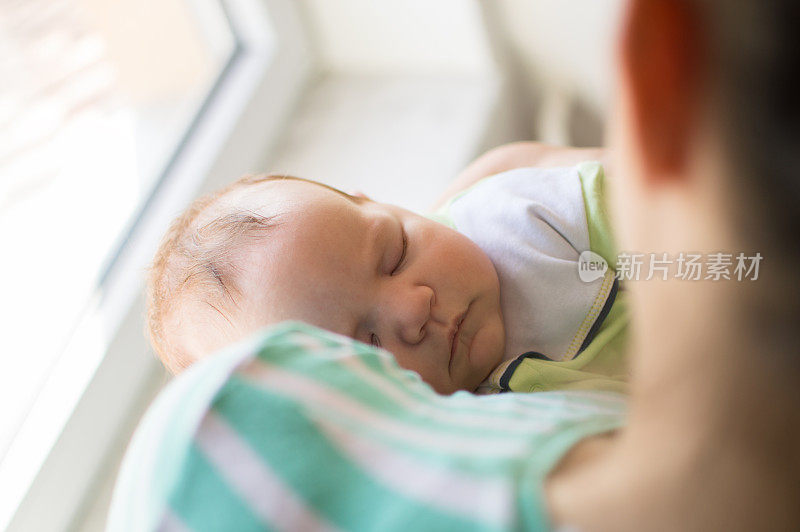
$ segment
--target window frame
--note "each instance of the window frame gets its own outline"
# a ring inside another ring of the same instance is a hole
[[[293,0],[220,0],[235,39],[234,51],[159,180],[110,259],[99,286],[62,354],[58,357],[27,416],[0,462],[0,530],[54,530],[68,528],[88,500],[100,476],[112,474],[108,462],[115,449],[126,444],[125,435],[142,411],[149,397],[166,379],[143,334],[143,299],[144,273],[168,224],[197,194],[213,189],[246,171],[260,171],[314,69],[306,29]]]

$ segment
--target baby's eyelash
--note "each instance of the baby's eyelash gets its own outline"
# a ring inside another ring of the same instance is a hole
[[[404,229],[402,231],[402,251],[401,256],[397,264],[391,273],[393,276],[401,267],[406,257],[408,245],[408,240],[407,235]]]
[[[370,336],[370,342],[373,346],[380,347],[381,347],[380,339],[373,332]]]

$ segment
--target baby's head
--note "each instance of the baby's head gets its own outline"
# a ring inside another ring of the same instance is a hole
[[[195,201],[171,226],[156,255],[149,281],[148,324],[153,345],[167,368],[177,373],[195,361],[265,325],[293,318],[392,351],[399,365],[415,371],[440,393],[475,389],[501,361],[504,344],[504,328],[500,309],[498,277],[489,258],[469,239],[444,225],[401,208],[351,195],[312,181],[282,176],[245,177],[217,193]]]

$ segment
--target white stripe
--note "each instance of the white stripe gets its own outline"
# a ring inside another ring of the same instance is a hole
[[[334,526],[328,523],[286,486],[261,458],[219,415],[209,412],[204,419],[195,437],[198,447],[226,481],[260,518],[272,528],[279,530],[336,530]]]
[[[454,410],[452,402],[443,404],[433,395],[424,398],[410,395],[409,391],[383,375],[374,371],[359,358],[353,357],[342,362],[353,374],[380,391],[385,396],[408,411],[425,416],[451,426],[457,425],[466,428],[527,434],[533,432],[538,433],[551,427],[550,423],[542,422],[541,418],[533,417],[532,408],[527,408],[527,417],[508,416],[511,412],[495,408],[494,412],[476,409],[475,412]],[[473,397],[472,405],[478,406],[478,400]],[[504,408],[511,404],[507,399]]]
[[[167,509],[164,514],[161,521],[157,527],[158,532],[191,532],[191,528],[182,521],[171,509]]]
[[[514,393],[514,401],[525,407],[538,407],[546,415],[554,415],[561,419],[592,417],[597,414],[619,416],[624,410],[624,400],[610,393],[575,391],[555,391],[524,393]],[[500,401],[505,400],[503,395],[485,396],[487,401],[494,399]]]
[[[420,397],[407,388],[367,365],[361,357],[351,357],[342,361],[352,372],[396,402],[415,412],[425,412],[433,417],[439,417],[452,424],[463,424],[489,430],[529,433],[542,431],[541,421],[556,414],[559,420],[598,414],[619,415],[624,401],[619,397],[601,392],[581,391],[549,392],[488,396],[467,395],[460,398],[435,395]],[[449,409],[437,416],[433,409],[439,405]],[[469,412],[453,411],[452,406],[470,408]],[[564,410],[553,411],[553,405],[562,406]],[[525,417],[519,417],[518,412],[524,409]],[[389,372],[394,368],[385,366]],[[499,402],[503,409],[497,408]]]
[[[627,396],[620,393],[588,390],[571,390],[569,391],[557,392],[571,399],[575,398],[587,400],[592,404],[600,405],[603,404],[613,407],[616,414],[624,410],[627,404]]]
[[[496,420],[498,413],[494,407],[494,402],[503,402],[506,409],[509,404],[508,395],[502,394],[487,396],[441,396],[436,394],[422,381],[407,381],[405,388],[368,365],[354,352],[357,342],[351,338],[333,333],[329,333],[345,343],[339,346],[330,346],[307,334],[299,332],[291,335],[292,341],[305,350],[323,350],[336,353],[342,361],[369,383],[384,391],[400,404],[410,405],[409,400],[416,401],[421,405],[444,404],[449,407],[460,403],[469,402],[467,406]],[[561,410],[556,413],[560,419],[598,414],[618,416],[625,406],[624,396],[616,393],[585,390],[572,390],[558,392],[514,393],[514,402],[524,403],[528,415],[534,414],[528,409],[537,407],[544,415],[551,411],[554,405],[568,407],[576,416]],[[397,372],[396,362],[393,355],[388,351],[381,349],[374,351],[386,372]],[[412,384],[419,391],[430,391],[429,397],[423,399],[411,395]],[[523,429],[538,430],[542,427],[523,426]],[[576,404],[575,399],[584,399],[588,401]],[[507,425],[502,430],[510,430]],[[448,416],[457,414],[448,412]],[[515,426],[520,425],[517,419]],[[511,413],[507,411],[500,414]]]
[[[406,444],[451,454],[462,454],[475,458],[518,457],[529,441],[503,435],[481,432],[471,437],[444,433],[440,431],[450,429],[445,425],[433,425],[422,428],[416,424],[400,421],[375,410],[364,404],[351,398],[340,392],[304,376],[292,373],[260,360],[255,360],[238,371],[239,375],[251,381],[254,385],[291,398],[322,417],[331,415],[347,418],[350,423],[381,433],[385,436]]]
[[[397,492],[426,504],[435,506],[442,510],[486,523],[499,528],[507,528],[511,519],[514,494],[508,482],[433,467],[431,463],[420,461],[393,450],[373,440],[365,438],[323,418],[316,421],[323,431],[351,461],[381,482]]]
[[[489,396],[479,396],[472,394],[449,396],[436,395],[423,381],[407,379],[402,385],[386,376],[385,372],[397,372],[397,367],[392,354],[384,350],[378,351],[384,372],[377,371],[354,353],[351,346],[344,346],[337,349],[343,352],[342,363],[348,366],[370,384],[384,391],[399,403],[414,408],[408,401],[416,402],[421,407],[430,408],[431,405],[441,405],[451,409],[455,406],[469,408],[471,412],[465,415],[465,419],[477,417],[482,414],[492,419],[488,423],[498,423],[503,430],[539,431],[541,427],[528,425],[531,415],[540,414],[531,410],[535,408],[545,415],[552,415],[553,405],[568,406],[570,410],[584,414],[619,415],[624,403],[623,395],[607,392],[585,391],[556,391],[532,393],[513,393],[513,402],[508,394],[500,394]],[[513,403],[523,403],[527,416],[524,423],[514,412],[519,405]],[[514,418],[513,424],[498,419],[498,414]],[[450,420],[460,413],[451,411],[446,414]],[[414,394],[421,392],[429,392],[425,398]],[[503,403],[503,410],[498,411],[496,405],[499,402]],[[567,412],[560,411],[556,413],[560,419],[563,413],[572,418]],[[577,404],[575,400],[585,399],[589,402]]]

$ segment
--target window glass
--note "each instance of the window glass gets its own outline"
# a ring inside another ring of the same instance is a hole
[[[2,251],[3,304],[0,367],[0,458],[27,413],[48,371],[69,338],[83,311],[97,294],[99,280],[140,209],[160,179],[230,59],[235,44],[221,3],[217,0],[0,0],[0,244]]]

